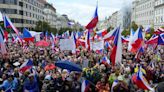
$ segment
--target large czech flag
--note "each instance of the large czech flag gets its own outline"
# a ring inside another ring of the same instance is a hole
[[[154,92],[154,89],[151,87],[150,86],[148,83],[141,70],[142,69],[140,66],[140,68],[137,73],[138,74],[134,74],[132,78],[132,79],[134,82],[138,87],[139,88],[145,90],[151,90],[149,91]]]
[[[138,28],[134,35],[132,39],[130,39],[130,44],[128,44],[132,46],[131,47],[127,49],[130,51],[134,53],[136,53],[138,50],[138,48],[139,50],[142,45],[143,41],[142,29],[140,28]]]
[[[98,22],[98,2],[96,8],[93,19],[87,24],[86,29],[93,29],[95,26],[96,28],[96,26]]]
[[[21,65],[20,68],[20,72],[23,72],[21,73],[25,72],[25,71],[30,69],[33,65],[33,61],[31,61],[30,59],[28,60]]]
[[[19,34],[19,32],[17,28],[16,28],[8,17],[9,16],[4,16],[4,24],[5,28],[12,28],[15,32],[18,36]]]
[[[114,46],[112,52],[110,56],[111,61],[113,66],[116,64],[120,64],[122,59],[122,46],[121,35],[120,28],[117,28],[116,36],[115,37],[114,42]]]
[[[32,37],[32,36],[28,29],[24,28],[23,31],[23,38],[26,42],[30,42],[28,41],[33,42],[34,42],[34,39],[36,38]]]

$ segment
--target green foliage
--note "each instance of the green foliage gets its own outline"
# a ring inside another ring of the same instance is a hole
[[[125,29],[122,31],[122,35],[126,37],[128,35],[130,35],[130,29]]]
[[[132,27],[135,32],[138,28],[138,25],[133,21],[131,25],[131,29]]]
[[[51,28],[49,24],[50,23],[48,23],[44,21],[38,21],[36,24],[35,31],[38,32],[46,31],[50,32]]]
[[[164,26],[160,27],[164,29]]]

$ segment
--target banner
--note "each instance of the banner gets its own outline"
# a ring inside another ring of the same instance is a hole
[[[73,39],[60,39],[59,46],[60,46],[60,50],[71,50],[72,51],[76,49],[75,44]]]
[[[95,51],[104,49],[104,41],[103,40],[101,41],[95,42],[91,42],[90,44],[91,50]]]

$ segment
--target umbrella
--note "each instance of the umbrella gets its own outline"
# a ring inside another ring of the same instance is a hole
[[[56,68],[57,67],[53,64],[49,64],[47,65],[46,65],[44,69],[46,70],[44,71],[52,70]]]
[[[45,47],[49,46],[49,43],[43,40],[39,41],[34,45],[38,46],[42,46]]]
[[[82,72],[82,70],[80,66],[72,62],[68,61],[59,61],[55,63],[55,66],[59,67],[63,69],[66,69],[71,71],[75,71]]]

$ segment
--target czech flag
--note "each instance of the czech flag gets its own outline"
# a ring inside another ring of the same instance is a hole
[[[151,27],[150,26],[145,29],[146,34],[150,33],[151,31]]]
[[[21,73],[25,72],[25,71],[30,69],[33,65],[33,61],[31,61],[30,59],[28,60],[21,65],[20,68],[20,72],[23,72]]]
[[[120,64],[122,59],[122,46],[121,35],[120,28],[117,28],[116,36],[115,37],[114,42],[114,46],[110,56],[111,62],[112,60],[112,65],[114,66],[116,64]]]
[[[159,35],[158,40],[158,45],[164,45],[164,33],[163,33]]]
[[[105,46],[108,50],[111,49],[112,49],[112,47],[108,41],[105,42]]]
[[[117,32],[117,28],[107,33],[103,38],[105,41],[114,40],[115,37]]]
[[[5,28],[12,28],[15,32],[18,36],[19,34],[19,32],[17,28],[16,28],[8,17],[9,16],[4,16],[4,24]]]
[[[89,90],[89,81],[88,80],[84,80],[82,83],[81,90],[81,92],[88,92]]]
[[[6,54],[7,53],[6,46],[4,42],[4,40],[2,34],[0,32],[0,44],[1,52],[2,54]]]
[[[87,31],[87,33],[85,39],[85,46],[89,51],[90,49],[90,31]]]
[[[76,42],[76,46],[79,47],[80,46],[85,47],[86,43],[85,40],[81,39],[77,39]]]
[[[32,37],[32,36],[28,29],[24,28],[23,31],[23,38],[26,42],[30,42],[28,41],[34,42],[34,37]]]
[[[158,40],[158,36],[156,36],[155,34],[145,43],[148,44],[156,44]]]
[[[125,38],[123,35],[121,38],[122,39],[122,43],[128,43],[129,42],[129,38]]]
[[[128,51],[130,51],[132,47],[132,45],[131,47],[133,37],[135,33],[133,29],[134,28],[131,28],[129,40],[128,47]]]
[[[141,54],[145,53],[144,52],[144,51],[143,47],[141,47],[135,56],[135,59],[141,60],[140,59]]]
[[[104,56],[100,61],[100,63],[104,63],[105,65],[105,63],[110,64],[110,60],[106,57],[108,56]]]
[[[99,36],[102,37],[103,37],[107,34],[107,30],[106,29],[102,29],[104,30],[101,30],[95,33]]]
[[[147,41],[146,44],[151,44],[164,45],[164,33],[161,34],[156,36],[154,35],[150,38],[151,39]]]
[[[95,26],[96,28],[96,26],[98,22],[98,2],[96,8],[93,19],[90,21],[86,27],[86,29],[93,29]]]
[[[140,68],[137,73],[138,74],[134,74],[132,78],[132,79],[134,82],[138,87],[139,88],[143,89],[144,90],[149,90],[153,92],[154,92],[154,89],[151,87],[150,86],[148,83],[141,70],[141,66]]]
[[[131,43],[130,42],[131,48],[128,48],[131,52],[136,53],[138,50],[138,48],[139,50],[142,45],[143,39],[142,33],[142,29],[140,28],[138,28],[134,35],[132,39],[130,39]]]
[[[155,30],[154,34],[160,35],[158,34],[164,33],[164,28],[159,27],[157,30]]]

